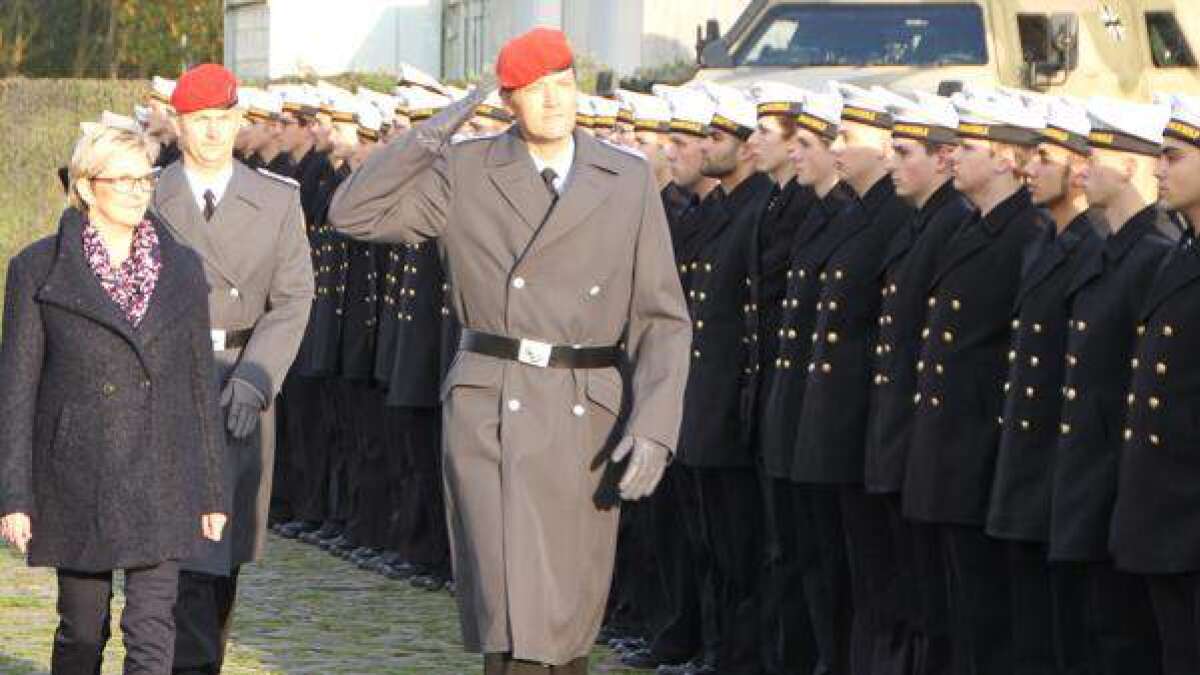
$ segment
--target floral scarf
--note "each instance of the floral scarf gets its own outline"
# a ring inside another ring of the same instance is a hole
[[[99,233],[90,222],[85,223],[83,231],[83,252],[89,266],[110,298],[116,303],[130,323],[136,328],[145,315],[160,275],[161,265],[158,236],[153,224],[148,220],[143,220],[134,230],[131,255],[118,267],[114,268]]]

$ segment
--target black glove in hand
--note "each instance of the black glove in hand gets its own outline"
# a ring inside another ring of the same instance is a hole
[[[236,439],[241,440],[250,435],[257,427],[259,420],[259,416],[264,407],[264,397],[251,385],[241,380],[231,379],[225,387],[220,400],[221,407],[228,407],[227,420],[227,430]]]
[[[482,84],[474,89],[464,98],[451,104],[429,119],[413,128],[414,139],[435,154],[440,154],[461,126],[473,117],[476,109],[489,93],[491,88]]]

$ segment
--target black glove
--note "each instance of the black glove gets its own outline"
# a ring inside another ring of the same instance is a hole
[[[488,95],[492,86],[481,82],[464,98],[451,104],[429,119],[415,126],[412,132],[416,141],[432,152],[440,154],[461,126],[472,118],[477,107]]]
[[[257,427],[260,414],[265,407],[265,397],[257,391],[255,387],[241,380],[230,379],[221,395],[220,403],[222,407],[228,407],[227,420],[227,431],[236,439],[241,440],[250,435]]]

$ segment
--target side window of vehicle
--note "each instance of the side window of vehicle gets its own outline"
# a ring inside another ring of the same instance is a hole
[[[1146,18],[1152,59],[1155,67],[1161,68],[1184,67],[1197,67],[1197,61],[1174,13],[1170,11],[1154,11],[1146,13]]]
[[[1042,14],[1017,14],[1018,31],[1022,49],[1023,61],[1027,63],[1040,63],[1049,61],[1050,29],[1048,17]]]

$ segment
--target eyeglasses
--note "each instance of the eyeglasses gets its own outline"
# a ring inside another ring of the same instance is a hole
[[[149,193],[154,191],[157,183],[158,177],[157,172],[139,177],[124,176],[110,177],[92,177],[91,181],[105,183],[111,186],[115,192],[129,195],[136,194],[140,192]]]

